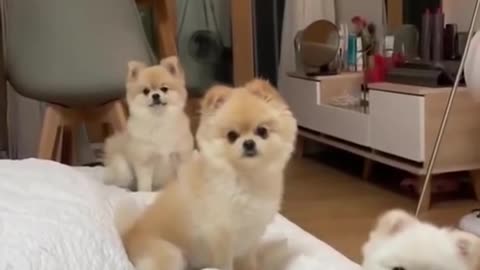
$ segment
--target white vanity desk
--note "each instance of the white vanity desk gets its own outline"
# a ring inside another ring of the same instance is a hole
[[[359,107],[341,107],[331,105],[331,101],[346,93],[360,92],[363,77],[362,73],[346,73],[330,76],[308,77],[294,73],[289,73],[288,87],[282,93],[296,116],[300,127],[300,143],[305,137],[367,158],[365,173],[368,174],[370,161],[382,163],[410,172],[423,178],[430,157],[446,103],[450,88],[432,88],[389,83],[373,83],[368,85],[368,95],[369,105],[366,111]],[[475,103],[463,87],[457,94],[434,170],[434,174],[459,171],[472,171],[475,179],[480,179],[476,174],[480,166],[480,103]],[[476,196],[480,198],[480,180],[475,180]]]

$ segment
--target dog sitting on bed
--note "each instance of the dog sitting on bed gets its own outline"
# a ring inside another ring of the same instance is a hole
[[[181,166],[178,179],[167,186],[153,204],[148,207],[138,219],[130,218],[126,208],[119,209],[116,215],[117,223],[128,256],[138,270],[150,270],[167,269],[171,270],[198,269],[209,267],[225,270],[249,270],[256,269],[256,249],[264,232],[280,208],[283,192],[283,179],[284,169],[293,151],[297,128],[296,121],[285,103],[274,88],[267,81],[255,80],[242,87],[235,89],[218,86],[208,91],[202,102],[202,115],[197,135],[199,150],[190,159]]]
[[[379,220],[377,226],[371,233],[368,242],[364,245],[363,250],[364,259],[363,264],[363,270],[478,270],[480,266],[480,239],[473,235],[453,229],[439,228],[427,223],[421,222],[414,217],[403,211],[399,210],[392,210],[383,215]]]
[[[148,67],[138,62],[129,62],[126,86],[127,92],[126,96],[129,108],[130,116],[127,124],[127,128],[124,132],[116,134],[106,140],[105,145],[105,163],[106,169],[104,183],[129,188],[136,179],[137,191],[149,191],[162,187],[170,180],[175,178],[179,165],[190,156],[193,150],[193,136],[190,130],[190,122],[184,110],[187,98],[187,93],[183,71],[176,56],[172,56],[162,60],[159,65]]]

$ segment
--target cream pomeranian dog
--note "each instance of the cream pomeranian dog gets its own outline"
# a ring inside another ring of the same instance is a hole
[[[197,135],[199,150],[187,162],[183,163],[179,171],[178,179],[166,187],[153,203],[135,220],[125,207],[116,213],[117,225],[129,258],[138,270],[151,270],[166,269],[170,270],[212,268],[227,270],[256,269],[256,247],[266,228],[280,208],[283,192],[284,169],[294,149],[297,130],[296,121],[286,104],[268,82],[260,80],[254,80],[243,87],[234,89],[221,86],[213,87],[202,100],[202,114]]]
[[[380,218],[376,227],[371,233],[368,241],[363,248],[363,254],[364,258],[363,265],[363,270],[478,270],[480,258],[480,239],[473,235],[453,229],[439,228],[427,223],[420,222],[416,218],[401,210],[391,210],[385,214]]]
[[[183,71],[176,56],[172,56],[162,60],[159,65],[148,67],[138,62],[129,62],[126,86],[127,91],[126,95],[130,114],[126,130],[111,137],[105,142],[105,164],[106,168],[105,183],[117,185],[123,187],[130,187],[136,179],[137,191],[149,191],[159,188],[175,177],[179,164],[190,156],[193,151],[193,137],[191,133],[189,120],[184,110],[187,98],[187,93]]]

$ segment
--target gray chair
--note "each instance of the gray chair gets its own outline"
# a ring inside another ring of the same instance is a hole
[[[45,114],[39,143],[38,158],[57,160],[61,159],[66,163],[72,163],[74,154],[73,137],[80,126],[85,123],[88,127],[107,124],[115,131],[122,129],[126,123],[126,114],[123,102],[127,61],[136,60],[151,64],[155,61],[144,32],[134,0],[4,0],[3,16],[6,71],[6,78],[16,91],[22,95],[48,104]]]

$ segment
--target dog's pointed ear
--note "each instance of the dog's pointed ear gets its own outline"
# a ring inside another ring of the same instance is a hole
[[[185,77],[183,69],[177,56],[170,56],[165,58],[160,61],[160,65],[166,68],[169,73],[181,80],[185,80]]]
[[[127,80],[129,81],[133,81],[137,80],[138,77],[141,70],[142,70],[147,67],[146,66],[144,63],[136,61],[129,61],[128,63],[128,67]]]
[[[244,87],[251,93],[256,96],[264,100],[269,103],[272,103],[286,105],[286,104],[282,97],[272,84],[267,80],[256,78],[251,81],[247,83],[246,83]]]
[[[404,230],[409,226],[418,222],[418,220],[414,217],[405,211],[397,209],[393,210],[390,210],[380,217],[375,228],[372,232],[379,236],[387,237],[392,236]]]
[[[387,212],[380,217],[377,222],[376,225],[370,233],[368,241],[363,245],[362,250],[363,255],[366,256],[378,247],[378,243],[380,243],[384,240],[397,234],[408,228],[412,225],[417,224],[419,221],[415,217],[404,211],[399,209],[395,209]]]
[[[215,86],[214,86],[208,90],[202,99],[201,104],[201,114],[203,115],[215,112],[217,110],[224,104],[230,95],[232,93],[233,89],[227,86],[219,85]]]
[[[462,258],[466,260],[467,264],[473,269],[477,269],[480,265],[480,239],[476,236],[469,233],[463,232],[458,230],[454,230],[450,232],[456,247],[457,247],[458,253]]]

